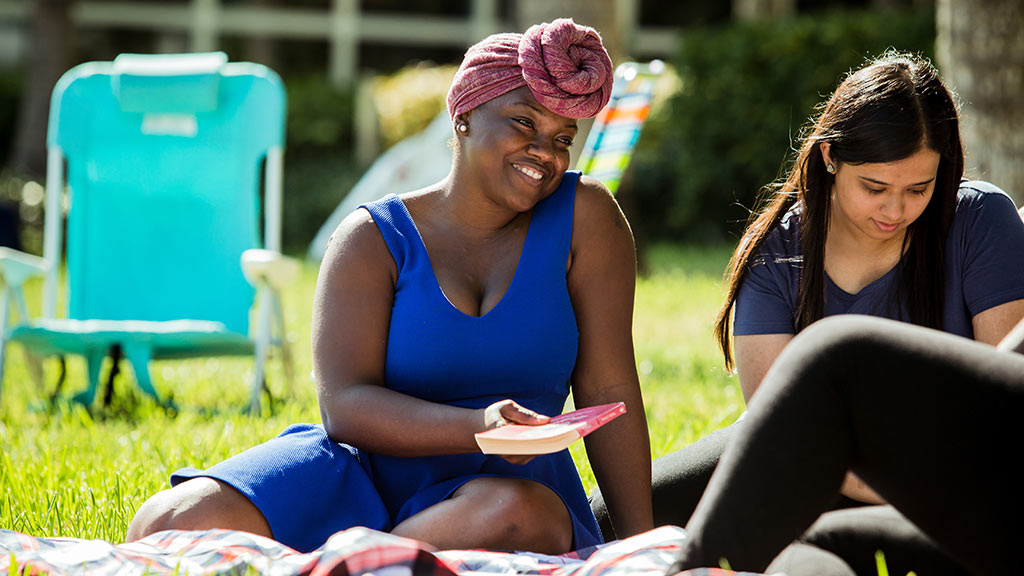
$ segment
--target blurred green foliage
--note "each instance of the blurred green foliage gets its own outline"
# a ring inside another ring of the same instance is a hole
[[[337,90],[321,75],[312,75],[298,78],[290,78],[287,82],[288,106],[287,129],[287,149],[299,153],[304,153],[314,150],[340,152],[351,151],[352,122],[355,104],[353,90]]]
[[[735,22],[719,27],[688,30],[680,39],[680,50],[673,64],[680,78],[680,90],[654,112],[645,129],[634,158],[632,189],[634,207],[630,215],[637,232],[651,239],[717,242],[738,236],[760,189],[784,173],[800,130],[815,112],[815,106],[829,96],[844,74],[890,47],[931,56],[934,49],[935,14],[930,11],[839,11],[756,22]]]
[[[423,63],[407,67],[391,75],[378,78],[373,85],[374,103],[378,112],[382,147],[386,149],[407,137],[421,131],[442,111],[446,109],[446,95],[458,66],[438,66],[427,63]]]
[[[284,250],[289,253],[302,253],[325,219],[358,179],[361,173],[353,154],[353,121],[355,105],[355,90],[337,90],[321,74],[287,80],[288,109],[283,192],[282,241]]]
[[[356,111],[356,89],[339,91],[320,76],[288,81],[289,110],[284,191],[283,241],[285,252],[303,253],[319,228],[364,172],[364,167],[358,165],[355,151],[354,122]],[[445,97],[456,67],[420,63],[402,69],[393,74],[376,78],[369,83],[369,96],[373,104],[381,151],[425,128],[445,108]]]

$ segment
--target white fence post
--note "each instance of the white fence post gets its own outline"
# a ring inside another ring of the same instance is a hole
[[[328,78],[334,86],[343,86],[348,85],[356,78],[359,53],[359,11],[358,0],[333,0],[331,10],[329,39],[330,49]]]
[[[470,13],[471,28],[469,31],[471,37],[467,39],[467,46],[471,45],[492,34],[499,32],[500,24],[498,16],[498,7],[497,0],[473,0],[470,8],[471,14]]]
[[[191,51],[196,52],[209,52],[217,49],[219,33],[220,5],[220,0],[193,0],[192,5]]]

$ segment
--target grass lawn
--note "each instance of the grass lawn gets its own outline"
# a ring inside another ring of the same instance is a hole
[[[167,486],[168,473],[182,466],[205,467],[275,435],[292,422],[319,422],[319,414],[309,374],[311,370],[309,332],[316,268],[307,264],[300,281],[285,296],[286,323],[296,363],[295,382],[285,384],[278,361],[271,359],[268,377],[276,399],[272,414],[265,408],[262,418],[245,415],[252,360],[223,358],[152,363],[151,370],[158,391],[174,398],[182,410],[172,418],[137,393],[127,363],[116,383],[113,406],[91,412],[65,401],[47,410],[27,374],[20,346],[8,346],[6,374],[0,407],[0,527],[38,536],[64,536],[121,541],[135,509],[151,494]],[[712,324],[723,295],[719,280],[730,251],[728,247],[709,248],[656,246],[647,253],[651,273],[638,281],[634,332],[636,353],[655,458],[684,446],[715,429],[733,422],[744,407],[737,380],[724,372],[712,335]],[[61,397],[68,398],[86,382],[84,361],[73,359],[68,362],[68,381]],[[581,442],[571,448],[588,490],[595,485]],[[45,364],[48,388],[54,385],[58,368],[55,360]],[[30,296],[38,300],[39,284],[30,286]]]

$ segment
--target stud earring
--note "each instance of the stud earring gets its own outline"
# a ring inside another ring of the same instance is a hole
[[[459,132],[465,135],[468,131],[468,125],[464,123],[459,123],[456,128]]]
[[[836,170],[833,164],[830,163],[826,165],[826,169],[828,173],[833,174],[835,174]]]

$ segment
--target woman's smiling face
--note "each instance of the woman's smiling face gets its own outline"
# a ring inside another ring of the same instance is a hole
[[[577,120],[558,115],[539,104],[527,87],[521,87],[489,101],[470,112],[465,120],[469,128],[460,143],[466,165],[480,181],[486,183],[487,193],[495,200],[518,212],[530,210],[538,202],[555,191],[570,162],[570,149],[577,132]]]
[[[933,194],[940,158],[939,153],[924,147],[907,158],[889,163],[844,164],[833,161],[830,156],[828,143],[822,143],[822,153],[826,164],[831,163],[836,169],[832,192],[830,230],[838,228],[857,237],[883,242],[902,241],[907,228],[924,212]]]

